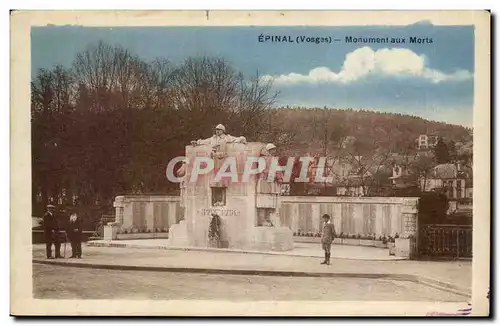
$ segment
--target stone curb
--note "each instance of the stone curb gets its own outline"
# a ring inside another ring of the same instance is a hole
[[[389,273],[365,273],[333,272],[312,272],[260,270],[228,269],[180,267],[148,266],[126,265],[78,262],[70,261],[63,261],[40,259],[33,259],[32,264],[40,264],[84,268],[114,270],[142,271],[161,272],[194,273],[203,274],[241,275],[258,276],[274,276],[297,277],[328,277],[382,279],[397,281],[408,281],[424,285],[447,292],[463,296],[470,297],[471,293],[467,289],[445,282],[417,275]]]
[[[102,242],[97,243],[92,241],[89,241],[86,246],[93,247],[109,247],[120,248],[143,249],[156,249],[171,250],[190,251],[213,252],[241,253],[248,254],[275,255],[294,257],[306,257],[319,258],[324,257],[321,255],[316,256],[310,255],[306,255],[292,254],[281,252],[258,251],[234,249],[222,248],[208,248],[186,247],[173,247],[165,245],[151,245],[122,243]],[[332,259],[358,260],[367,261],[389,261],[408,260],[408,258],[402,257],[394,257],[386,259],[376,258],[363,258],[341,257],[331,256]]]

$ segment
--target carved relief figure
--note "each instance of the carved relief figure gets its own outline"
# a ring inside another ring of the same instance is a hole
[[[242,136],[238,137],[235,137],[225,133],[226,131],[224,125],[219,124],[215,127],[215,131],[213,136],[209,138],[205,139],[200,139],[196,141],[192,141],[191,143],[193,146],[200,145],[206,145],[219,146],[226,143],[246,143],[246,138]]]
[[[275,145],[271,143],[269,143],[262,149],[261,153],[261,157],[264,157],[265,161],[265,168],[261,174],[260,175],[260,179],[266,181],[267,181],[269,171],[271,167],[271,165],[273,158],[275,158],[277,153],[277,149]],[[283,172],[281,171],[276,171],[275,173],[275,177],[274,181],[280,183],[282,182],[283,176]]]

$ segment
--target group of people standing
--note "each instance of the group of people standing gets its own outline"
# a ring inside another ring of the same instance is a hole
[[[82,220],[75,211],[71,210],[66,217],[61,216],[61,214],[56,213],[55,206],[53,205],[47,205],[47,211],[43,217],[43,222],[44,238],[46,246],[46,256],[48,259],[59,258],[64,258],[61,254],[61,242],[66,242],[66,237],[70,240],[71,244],[72,254],[70,258],[82,258],[81,238],[82,232]],[[52,244],[55,248],[55,257],[52,256]]]

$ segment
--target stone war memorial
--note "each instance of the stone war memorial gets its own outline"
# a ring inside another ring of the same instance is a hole
[[[246,142],[246,138],[230,136],[216,130],[216,134],[211,138],[195,141],[186,147],[181,167],[177,172],[181,196],[147,196],[141,195],[117,196],[115,200],[115,221],[105,226],[104,240],[163,239],[166,247],[177,248],[195,247],[200,248],[222,248],[257,251],[289,251],[294,249],[293,235],[317,234],[322,230],[321,218],[322,214],[329,214],[337,234],[343,234],[352,237],[367,235],[375,237],[399,235],[396,244],[396,256],[411,257],[416,250],[418,233],[417,219],[418,211],[418,198],[380,197],[294,196],[280,196],[281,177],[279,168],[270,170],[273,152],[274,145],[257,142]],[[336,239],[335,244],[345,244],[357,241]],[[266,178],[271,174],[277,177],[272,179]]]
[[[104,240],[148,238],[168,238],[167,243],[168,247],[209,247],[272,251],[284,251],[293,249],[293,231],[287,226],[280,226],[278,214],[280,187],[277,181],[267,181],[267,173],[270,155],[266,150],[266,144],[255,142],[247,143],[244,137],[234,137],[222,134],[219,139],[216,134],[212,138],[197,141],[186,147],[186,155],[181,168],[184,180],[180,182],[181,198],[166,196],[118,196],[115,201],[116,215],[115,221],[105,227]],[[265,168],[259,173],[247,173],[256,166],[251,161],[258,164],[259,157]],[[231,168],[236,168],[232,177],[217,177],[218,171],[230,172]],[[207,172],[195,170],[210,169]],[[192,180],[194,173],[197,180]]]
[[[292,232],[288,227],[281,227],[277,216],[278,202],[280,187],[276,182],[267,182],[260,173],[248,175],[245,181],[245,164],[249,164],[249,158],[259,158],[265,149],[265,144],[259,143],[223,143],[215,147],[210,145],[188,146],[186,150],[186,166],[184,180],[181,184],[181,199],[180,204],[184,209],[184,219],[177,224],[171,226],[169,234],[169,245],[174,246],[215,247],[256,250],[273,250],[280,251],[293,249]],[[197,164],[197,159],[203,160],[211,157],[214,165],[210,172],[198,175],[196,181],[192,183],[193,171]],[[233,175],[237,178],[225,177],[216,178],[219,171],[224,171],[236,167]],[[218,229],[218,235],[212,234],[211,227]]]

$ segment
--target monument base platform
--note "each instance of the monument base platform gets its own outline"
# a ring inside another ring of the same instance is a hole
[[[300,257],[309,257],[324,258],[324,252],[319,244],[311,243],[294,243],[293,250],[281,251],[271,251],[261,250],[239,249],[202,247],[180,246],[175,246],[169,245],[169,239],[138,239],[136,240],[115,240],[111,241],[101,240],[90,241],[85,244],[90,247],[104,247],[130,249],[157,249],[183,251],[214,252],[227,253],[250,254],[259,254],[285,256]],[[360,260],[375,261],[388,261],[407,260],[407,258],[389,255],[388,249],[345,245],[332,245],[331,258],[334,259]]]
[[[169,237],[167,241],[167,245],[170,247],[186,247],[190,245],[187,233],[187,228],[184,220],[183,219],[180,223],[172,225],[169,230]]]
[[[263,251],[288,251],[294,249],[293,235],[292,231],[286,227],[256,227],[252,229],[252,236],[250,241],[245,243],[234,243],[228,239],[224,238],[220,240],[219,246],[208,241],[207,246],[193,246],[202,248],[207,247],[250,250]],[[189,240],[186,222],[182,221],[178,224],[172,225],[169,231],[169,237],[166,244],[170,247],[189,247],[194,245]]]
[[[257,227],[253,230],[254,232],[254,236],[253,241],[251,245],[252,249],[261,251],[286,251],[294,249],[293,237],[293,233],[289,228],[285,227]]]

